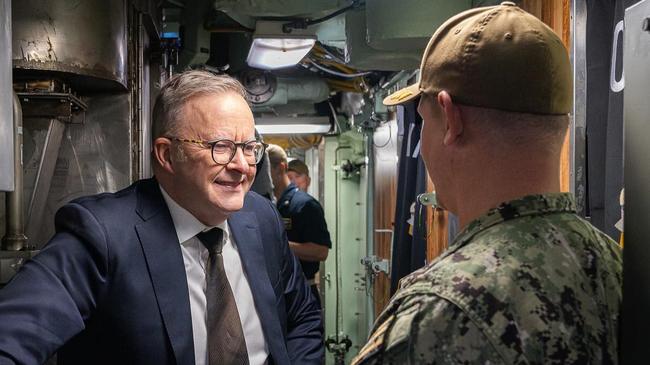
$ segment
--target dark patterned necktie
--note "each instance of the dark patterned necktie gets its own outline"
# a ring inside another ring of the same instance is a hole
[[[197,236],[209,252],[208,262],[206,268],[207,329],[208,339],[208,365],[214,365],[249,365],[245,339],[234,296],[226,275],[222,253],[223,243],[222,237],[223,233],[220,228],[215,228],[209,231],[200,233]]]

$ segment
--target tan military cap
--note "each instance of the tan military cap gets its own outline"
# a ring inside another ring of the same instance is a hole
[[[497,6],[470,9],[451,18],[439,27],[430,40],[424,52],[420,68],[420,81],[388,96],[383,101],[385,105],[403,104],[423,93],[435,95],[442,90],[449,92],[455,102],[462,104],[510,111],[543,114],[566,114],[572,110],[573,85],[571,67],[567,51],[559,37],[550,28],[537,18],[521,9],[511,2],[504,2]]]

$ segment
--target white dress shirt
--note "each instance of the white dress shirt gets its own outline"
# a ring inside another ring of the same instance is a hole
[[[213,228],[203,224],[189,212],[178,204],[160,186],[162,194],[170,212],[181,248],[187,278],[194,342],[195,361],[196,365],[208,365],[207,343],[206,282],[206,275],[205,268],[209,254],[207,250],[196,236],[199,233]],[[247,278],[243,269],[236,242],[230,233],[227,220],[216,226],[223,230],[224,243],[222,252],[227,279],[233,292],[245,339],[250,365],[265,364],[269,353],[268,347],[263,334],[261,322],[255,306],[251,289]]]

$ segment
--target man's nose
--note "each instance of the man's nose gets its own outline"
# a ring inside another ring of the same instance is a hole
[[[237,148],[234,156],[228,165],[227,165],[229,169],[236,170],[244,174],[249,170],[250,166],[241,148]]]

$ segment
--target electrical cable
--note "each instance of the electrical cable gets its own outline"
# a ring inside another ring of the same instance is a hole
[[[365,2],[360,2],[357,0],[353,0],[352,4],[346,7],[340,9],[330,14],[317,19],[309,20],[302,19],[283,24],[282,28],[285,33],[290,33],[292,29],[305,29],[309,26],[324,22],[344,13],[349,10],[360,6],[365,4]]]
[[[326,73],[336,76],[346,78],[354,78],[363,76],[373,73],[369,71],[351,74],[342,73],[337,71],[332,70],[322,66],[312,59],[308,57],[309,58],[306,58],[311,64],[312,65],[318,69]],[[308,68],[309,66],[303,64],[304,67]]]
[[[318,61],[321,66],[325,66],[325,67],[329,66],[333,67],[346,74],[353,74],[358,72],[356,70],[336,61],[331,60],[323,58],[317,58],[312,60],[317,61]]]
[[[312,20],[309,20],[305,22],[307,26],[309,26],[324,22],[337,16],[357,6],[354,2],[352,4],[346,7],[340,9],[330,14],[323,17]]]
[[[341,133],[341,129],[336,112],[331,102],[328,99],[328,104],[334,120],[335,125],[335,129],[334,133]]]
[[[317,52],[321,52],[324,54],[329,56],[333,60],[343,64],[345,63],[342,58],[341,58],[337,55],[336,55],[325,47],[325,46],[319,43],[317,43],[313,49]]]
[[[355,69],[348,66],[337,56],[330,51],[326,49],[324,45],[316,43],[308,57],[300,64],[313,72],[320,71],[336,77],[336,79],[332,78],[327,78],[327,82],[331,89],[339,91],[343,91],[364,93],[368,91],[365,83],[364,76],[372,73],[371,71],[365,72],[359,72]],[[311,68],[308,63],[314,64],[314,68]],[[343,78],[346,80],[339,80]]]
[[[363,78],[348,79],[344,80],[330,78],[326,78],[326,81],[331,90],[340,91],[344,91],[356,93],[364,93],[368,91],[368,89],[363,79]]]

